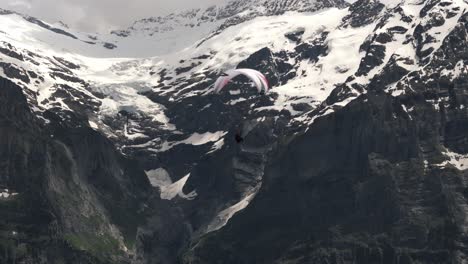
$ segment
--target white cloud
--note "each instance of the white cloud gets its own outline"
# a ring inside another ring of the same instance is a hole
[[[50,22],[62,21],[71,26],[78,29],[91,32],[96,31],[109,31],[116,28],[125,28],[137,19],[153,16],[163,15],[178,10],[184,10],[192,8],[203,7],[215,4],[221,4],[228,0],[134,0],[130,1],[126,0],[0,0],[0,7],[13,10],[31,15]]]
[[[26,1],[12,1],[8,4],[12,7],[20,8],[31,9],[31,7],[32,7],[30,3]]]

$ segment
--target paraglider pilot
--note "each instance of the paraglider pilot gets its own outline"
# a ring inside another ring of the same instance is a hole
[[[243,137],[242,137],[240,132],[236,132],[235,137],[235,139],[237,143],[241,143],[243,141]]]

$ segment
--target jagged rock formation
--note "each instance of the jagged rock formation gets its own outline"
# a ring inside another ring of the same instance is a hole
[[[59,116],[51,112],[45,112],[43,117],[49,121],[45,127],[31,112],[20,87],[2,78],[0,82],[2,107],[1,114],[1,153],[2,159],[0,185],[8,189],[0,198],[2,216],[0,220],[1,263],[128,263],[131,257],[138,227],[145,222],[145,218],[155,214],[155,204],[149,199],[154,193],[143,171],[132,161],[118,153],[110,141],[90,128],[82,117],[70,112]]]
[[[30,262],[55,259],[69,263],[277,263],[463,263],[467,261],[467,172],[468,160],[467,69],[468,23],[466,2],[455,0],[406,1],[385,5],[375,0],[360,0],[350,5],[337,1],[232,1],[227,5],[138,21],[129,30],[117,32],[111,36],[89,36],[62,28],[77,38],[53,31],[47,23],[34,23],[26,16],[0,10],[0,26],[23,18],[19,33],[40,41],[41,45],[19,40],[5,32],[0,44],[1,74],[18,85],[3,80],[1,94],[2,149],[0,204],[7,217],[0,219],[1,260]],[[140,36],[191,42],[185,47],[175,45],[158,57],[108,60],[88,55],[88,49],[102,56],[125,54],[126,44],[140,44]],[[265,73],[273,87],[270,93],[259,95],[244,77],[235,78],[221,94],[210,93],[210,87],[222,71],[236,67],[257,69]],[[71,55],[48,43],[53,35],[75,53]],[[98,47],[84,41],[108,43],[107,48]],[[245,140],[239,144],[233,138],[239,132]],[[30,35],[29,26],[40,31],[42,35]]]
[[[430,114],[430,106],[424,103],[417,104],[411,119],[403,108],[400,100],[379,92],[372,92],[357,99],[333,114],[317,119],[307,132],[294,137],[286,150],[279,152],[266,170],[262,187],[256,197],[244,211],[233,217],[226,227],[201,239],[185,257],[185,263],[210,263],[218,258],[230,263],[345,263],[350,262],[371,263],[462,263],[466,257],[465,234],[466,220],[465,174],[452,166],[444,167],[446,147],[439,139],[444,129],[436,118],[428,127],[420,128]],[[435,133],[429,142],[425,135],[427,130]]]

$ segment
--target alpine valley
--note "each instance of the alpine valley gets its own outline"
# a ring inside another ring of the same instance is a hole
[[[9,10],[0,9],[0,263],[11,264],[305,264],[366,264],[462,264],[468,262],[468,3],[463,0],[359,0],[353,4],[340,0],[234,0],[226,4],[138,20],[125,29],[99,34],[79,32],[61,23],[53,24]],[[265,73],[272,90],[260,95],[247,79],[239,76],[218,94],[212,92],[214,82],[226,69],[249,68]],[[233,139],[240,130],[244,139],[240,144]]]

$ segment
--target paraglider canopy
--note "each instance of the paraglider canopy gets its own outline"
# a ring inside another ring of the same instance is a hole
[[[256,70],[250,69],[232,69],[234,70],[229,70],[225,72],[217,79],[214,85],[214,92],[217,93],[221,91],[233,78],[239,75],[243,75],[249,78],[255,85],[259,93],[263,91],[266,92],[269,90],[269,86],[267,78],[263,74]]]

